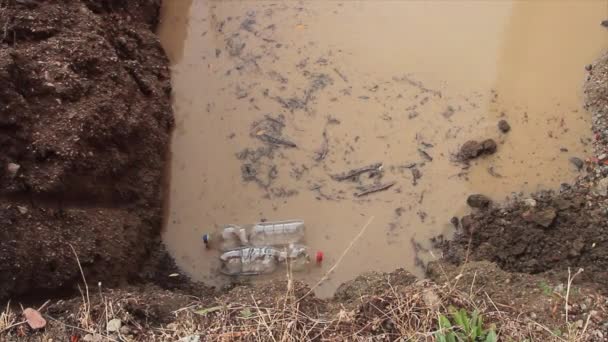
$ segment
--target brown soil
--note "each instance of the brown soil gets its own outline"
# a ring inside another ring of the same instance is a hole
[[[70,244],[78,255],[89,280],[115,284],[126,276],[135,274],[150,251],[161,227],[162,196],[160,186],[170,128],[173,124],[170,102],[170,82],[167,59],[153,31],[158,15],[158,1],[9,1],[0,2],[0,84],[0,145],[3,152],[0,156],[0,223],[3,227],[0,242],[0,298],[40,290],[70,288],[80,276]]]

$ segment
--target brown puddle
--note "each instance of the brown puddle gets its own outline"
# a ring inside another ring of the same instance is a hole
[[[163,239],[180,267],[195,279],[219,286],[228,280],[217,275],[217,253],[204,250],[200,235],[228,223],[244,224],[264,220],[304,219],[307,226],[306,244],[325,253],[324,266],[296,276],[314,285],[329,270],[370,218],[374,219],[328,279],[316,289],[317,295],[330,296],[339,284],[369,270],[386,271],[401,267],[420,275],[424,274],[418,264],[438,256],[427,252],[430,237],[453,234],[450,217],[467,212],[466,197],[472,193],[483,193],[498,201],[515,192],[552,188],[573,180],[577,173],[567,160],[574,155],[583,158],[589,153],[590,117],[581,107],[580,86],[585,76],[584,66],[608,46],[599,23],[605,13],[604,1],[512,1],[491,2],[469,1],[446,2],[386,1],[362,2],[176,1],[165,2],[160,37],[172,61],[176,129],[173,135],[169,216]],[[384,163],[381,175],[360,177],[361,184],[396,182],[390,189],[356,198],[358,182],[332,180],[331,175],[374,163]],[[466,140],[492,138],[498,142],[498,153],[473,161],[468,171],[451,159]],[[503,117],[513,129],[502,135],[495,125]],[[410,163],[415,163],[422,177],[414,182]],[[287,141],[262,141],[267,137],[281,137]],[[419,150],[425,151],[434,160],[428,161]],[[289,141],[298,147],[281,146]]]

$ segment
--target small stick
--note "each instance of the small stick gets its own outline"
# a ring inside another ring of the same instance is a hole
[[[392,182],[380,184],[376,184],[369,186],[360,188],[360,192],[353,194],[357,197],[360,197],[373,193],[386,190],[390,188],[396,184],[396,182]]]
[[[362,228],[360,231],[350,243],[336,262],[324,275],[315,285],[310,288],[308,292],[298,299],[296,302],[300,301],[306,297],[311,293],[324,281],[328,278],[329,274],[339,265],[345,256],[355,243],[363,234],[367,228],[375,218],[373,215]]]
[[[332,175],[331,178],[337,181],[342,181],[346,180],[351,179],[361,174],[366,172],[377,171],[381,169],[382,167],[382,163],[376,163],[362,167],[350,170],[346,172],[338,174]]]

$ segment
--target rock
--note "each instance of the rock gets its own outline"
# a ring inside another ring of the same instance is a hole
[[[536,207],[537,203],[533,198],[527,198],[523,200],[523,202],[526,206],[531,207]]]
[[[466,142],[462,145],[458,154],[459,156],[462,160],[466,160],[473,159],[479,156],[483,150],[482,146],[479,142],[474,140],[471,140]]]
[[[602,155],[601,153],[598,157],[599,160],[602,161],[606,160],[608,158],[608,154],[604,153]]]
[[[106,330],[109,332],[118,332],[120,329],[122,325],[122,323],[120,319],[114,318],[107,323]]]
[[[82,341],[93,342],[101,342],[105,340],[103,336],[98,334],[87,334],[83,337]]]
[[[467,203],[470,207],[477,208],[484,208],[488,207],[491,203],[491,199],[484,195],[478,194],[472,194],[474,195],[470,195],[467,199]]]
[[[200,335],[191,335],[182,338],[177,341],[179,342],[200,342]]]
[[[22,214],[26,214],[28,211],[27,207],[23,206],[17,206],[18,211]]]
[[[119,330],[120,334],[122,335],[126,335],[130,334],[131,331],[129,327],[125,325],[126,326],[122,326]]]
[[[503,133],[505,133],[509,132],[511,128],[509,124],[506,120],[503,119],[498,122],[498,126],[499,130]]]
[[[35,330],[44,328],[46,325],[46,321],[38,311],[34,309],[30,308],[26,308],[23,312],[24,317],[31,329]]]
[[[495,153],[497,149],[497,145],[495,141],[492,139],[487,139],[482,142],[483,153],[488,154],[493,154]]]
[[[458,217],[455,216],[450,219],[450,223],[456,228],[460,227],[459,226],[459,221]]]
[[[604,20],[601,22],[601,26],[603,26],[607,28],[608,28],[608,20]]]
[[[582,329],[584,326],[584,322],[583,320],[579,320],[575,322],[575,326],[580,329]]]
[[[439,296],[431,289],[426,289],[423,293],[422,297],[426,307],[430,308],[433,310],[438,310],[441,304],[441,300]]]
[[[602,196],[607,196],[608,194],[608,178],[604,178],[600,180],[596,186],[595,191],[596,189],[596,193]]]
[[[577,169],[577,170],[581,170],[583,168],[584,164],[583,160],[577,157],[571,157],[570,159],[569,157],[569,162],[573,164]]]
[[[535,211],[530,210],[526,212],[522,215],[524,219],[530,222],[533,222],[543,227],[548,228],[554,221],[557,215],[556,209],[552,208],[546,208],[546,209]]]
[[[585,67],[586,72],[587,71],[591,71],[593,67],[592,66],[591,64],[587,64]]]
[[[17,174],[20,168],[20,165],[15,163],[8,163],[6,169],[10,177],[15,177]]]

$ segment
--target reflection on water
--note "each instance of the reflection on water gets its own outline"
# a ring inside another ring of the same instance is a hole
[[[297,277],[313,284],[330,268],[372,215],[374,219],[326,282],[316,289],[320,296],[330,295],[340,283],[368,270],[388,271],[401,266],[421,276],[423,263],[435,257],[428,251],[430,237],[452,234],[451,217],[466,212],[466,195],[482,192],[499,201],[513,192],[555,188],[577,175],[567,162],[570,156],[586,156],[590,124],[587,113],[581,109],[579,91],[586,64],[608,45],[600,26],[603,1],[484,2],[474,1],[369,1],[363,2],[177,1],[165,2],[160,36],[172,62],[176,129],[173,136],[169,214],[164,240],[180,267],[194,278],[218,285],[227,280],[217,275],[217,253],[204,250],[200,236],[227,223],[251,223],[263,220],[303,219],[307,225],[307,245],[325,252],[325,265]],[[498,153],[473,161],[468,169],[452,158],[466,140],[488,138],[498,141]],[[338,181],[334,175],[379,162],[382,171],[368,172],[353,180]],[[367,185],[395,183],[388,189],[357,198]],[[505,118],[513,129],[502,135],[495,124]]]

